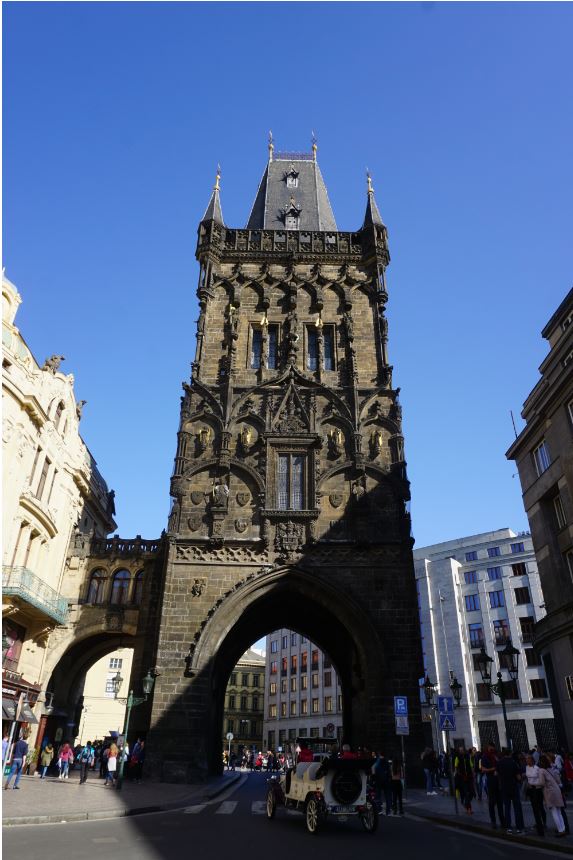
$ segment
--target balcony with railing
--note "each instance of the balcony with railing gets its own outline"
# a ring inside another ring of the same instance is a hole
[[[4,596],[11,596],[24,604],[43,620],[49,620],[61,625],[67,623],[68,611],[68,601],[30,570],[24,567],[3,566],[2,586]]]

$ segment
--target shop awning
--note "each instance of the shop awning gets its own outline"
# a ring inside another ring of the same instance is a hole
[[[28,704],[24,703],[22,706],[20,713],[20,722],[26,722],[36,724],[38,723],[38,719],[36,718]]]
[[[2,697],[2,707],[3,719],[14,720],[17,702],[15,700],[9,699]]]

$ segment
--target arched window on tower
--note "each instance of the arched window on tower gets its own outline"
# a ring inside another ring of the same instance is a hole
[[[130,580],[131,579],[129,571],[122,569],[116,572],[113,576],[111,598],[110,603],[116,605],[123,605],[127,604],[128,600]]]
[[[105,571],[101,569],[98,569],[93,571],[90,578],[86,602],[89,604],[99,604],[103,602],[106,579]]]
[[[141,570],[136,573],[134,584],[133,599],[133,603],[137,605],[141,604],[143,592],[144,572],[145,571]]]
[[[54,418],[54,422],[56,429],[59,429],[65,409],[65,405],[63,401],[60,401],[57,406]]]

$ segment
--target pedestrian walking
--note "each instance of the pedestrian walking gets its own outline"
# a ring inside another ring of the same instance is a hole
[[[422,764],[424,771],[426,782],[426,794],[429,796],[438,794],[433,789],[434,752],[431,748],[426,747],[421,755]]]
[[[521,780],[521,770],[517,762],[511,755],[511,751],[505,747],[497,764],[497,770],[501,795],[504,808],[505,827],[507,833],[512,833],[512,806],[515,820],[515,832],[521,835],[524,831],[524,822],[520,796]]]
[[[24,738],[20,738],[14,746],[10,770],[4,787],[5,791],[9,788],[12,778],[15,774],[15,779],[13,789],[19,790],[19,783],[22,773],[23,767],[28,751],[28,744]]]
[[[485,774],[487,791],[490,820],[493,828],[497,828],[496,817],[496,809],[499,817],[499,823],[501,827],[505,827],[505,820],[498,775],[497,771],[498,755],[493,745],[488,745],[485,752],[483,752],[481,762],[481,771]]]
[[[545,837],[546,817],[543,796],[543,787],[540,781],[539,776],[540,769],[536,764],[532,754],[526,756],[526,771],[525,773],[527,782],[526,795],[531,804],[535,822],[537,834],[542,837]]]
[[[84,784],[87,780],[89,769],[93,766],[95,759],[95,751],[91,741],[88,740],[84,747],[81,750],[79,754],[80,770],[80,785]]]
[[[404,816],[403,807],[403,785],[404,773],[402,763],[400,758],[396,756],[392,761],[391,768],[392,811],[394,815]]]
[[[60,747],[58,759],[58,763],[60,770],[59,779],[69,779],[69,769],[70,765],[73,761],[73,752],[70,743],[66,742]]]
[[[376,756],[372,770],[374,781],[376,803],[380,814],[383,814],[383,807],[385,802],[385,809],[386,815],[390,815],[392,807],[392,788],[390,764],[382,752],[378,752]]]
[[[49,741],[42,751],[40,755],[40,760],[41,770],[40,779],[45,779],[48,770],[53,760],[54,756],[54,749],[51,743]]]
[[[111,785],[113,786],[116,777],[117,767],[117,763],[119,752],[116,744],[112,743],[108,749],[107,754],[107,766],[104,786]]]
[[[475,795],[474,788],[474,775],[472,763],[469,753],[466,752],[464,747],[460,746],[454,762],[454,787],[459,793],[462,804],[465,808],[468,815],[473,815],[472,800]]]
[[[474,776],[474,784],[478,801],[482,801],[483,791],[483,784],[485,780],[485,777],[480,768],[481,762],[481,752],[478,751],[476,747],[472,747],[470,751],[470,758],[472,765]]]
[[[557,832],[557,836],[561,837],[566,835],[566,829],[562,814],[564,803],[560,787],[555,778],[551,773],[549,769],[551,764],[549,758],[545,755],[541,755],[539,759],[539,783],[543,789],[544,801],[548,811],[551,813]]]

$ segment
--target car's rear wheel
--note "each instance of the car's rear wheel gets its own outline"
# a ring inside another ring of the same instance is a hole
[[[275,795],[273,790],[269,789],[267,793],[266,806],[266,810],[267,818],[272,819],[275,814],[277,805]]]
[[[313,834],[317,833],[320,828],[322,821],[322,815],[320,805],[318,801],[315,797],[310,797],[306,804],[306,809],[305,813],[307,829],[309,833]]]
[[[377,830],[378,824],[378,811],[375,805],[370,801],[368,801],[364,809],[360,814],[360,818],[363,828],[369,833],[373,833]]]

